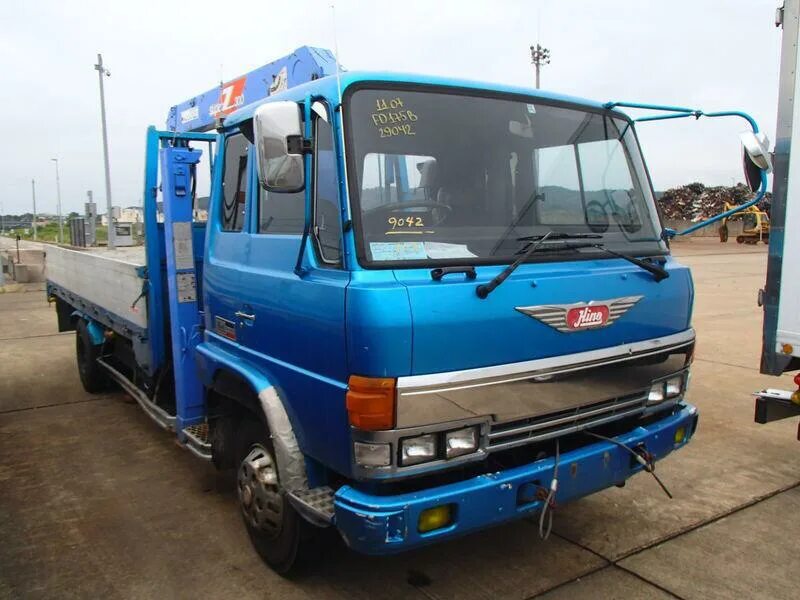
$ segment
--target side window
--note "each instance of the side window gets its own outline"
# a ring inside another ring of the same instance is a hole
[[[304,191],[292,193],[279,193],[269,192],[259,186],[259,214],[258,233],[267,234],[302,234],[305,220],[305,202]]]
[[[245,203],[247,183],[247,173],[248,151],[249,144],[243,135],[237,134],[227,138],[225,142],[225,160],[223,178],[223,186],[221,220],[222,231],[242,231],[245,220]]]
[[[544,201],[537,203],[538,214],[540,223],[550,225],[563,225],[584,224],[585,220],[583,204],[581,196],[577,164],[573,145],[541,148],[535,151],[535,169],[538,176],[538,193],[542,195]]]
[[[643,224],[641,216],[645,203],[643,196],[634,186],[622,143],[616,139],[610,139],[583,143],[578,146],[583,183],[587,202],[587,215],[590,211],[596,223],[608,222],[608,215],[610,211],[614,221],[628,233],[634,233],[640,230]]]
[[[319,116],[316,120],[315,176],[314,223],[320,254],[325,262],[333,264],[341,264],[341,242],[342,234],[340,220],[340,211],[338,199],[338,181],[332,131],[330,124]]]
[[[270,192],[258,185],[258,233],[262,234],[285,235],[302,235],[305,223],[305,192],[282,193]]]
[[[579,144],[578,149],[580,158],[583,183],[586,191],[609,190],[627,190],[633,188],[631,177],[631,171],[628,166],[624,149],[621,142],[615,139],[608,139]]]

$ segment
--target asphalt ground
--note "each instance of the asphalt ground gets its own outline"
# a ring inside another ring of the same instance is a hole
[[[699,239],[674,244],[675,255],[693,268],[696,287],[694,322],[699,341],[688,398],[702,413],[698,432],[691,444],[658,464],[658,472],[676,497],[669,501],[647,474],[638,474],[623,488],[613,488],[558,508],[552,537],[541,542],[534,520],[525,520],[436,546],[391,557],[365,557],[335,545],[315,571],[298,580],[284,580],[265,567],[250,548],[231,489],[221,485],[212,468],[178,446],[171,435],[159,429],[122,393],[91,396],[81,389],[75,363],[73,333],[56,333],[56,317],[39,286],[18,286],[17,293],[0,293],[0,597],[5,598],[354,598],[461,598],[795,598],[800,559],[795,547],[800,535],[800,450],[796,419],[762,426],[754,423],[752,392],[767,387],[793,388],[790,376],[777,379],[758,374],[762,317],[755,300],[766,274],[766,248]]]

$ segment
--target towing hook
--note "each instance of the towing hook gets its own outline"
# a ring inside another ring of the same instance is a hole
[[[644,468],[648,472],[653,472],[654,468],[654,456],[648,451],[644,445],[639,445],[633,448],[634,453],[638,456],[637,460]]]

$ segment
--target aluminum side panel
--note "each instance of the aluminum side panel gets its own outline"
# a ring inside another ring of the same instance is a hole
[[[138,271],[144,264],[144,247],[110,251],[78,251],[51,245],[47,249],[45,265],[47,279],[120,317],[143,328],[147,328],[147,307],[145,298],[139,299],[134,309],[130,307],[142,292],[143,280],[138,276]]]

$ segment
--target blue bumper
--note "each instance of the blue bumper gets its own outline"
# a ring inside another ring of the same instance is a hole
[[[347,485],[340,488],[335,495],[335,524],[350,548],[368,554],[388,554],[407,550],[461,535],[538,512],[543,506],[534,493],[540,487],[548,488],[553,475],[554,459],[547,458],[522,466],[416,492],[390,496],[367,494]],[[562,454],[559,467],[557,502],[562,504],[623,482],[643,468],[632,460],[629,453],[615,444],[602,441]],[[693,405],[681,404],[676,412],[656,422],[636,428],[615,438],[629,446],[644,445],[651,454],[660,459],[689,441],[696,427],[697,411]],[[419,533],[417,526],[422,510],[450,503],[454,520],[450,525],[427,533]],[[686,433],[683,442],[675,443],[675,431],[682,426]]]

